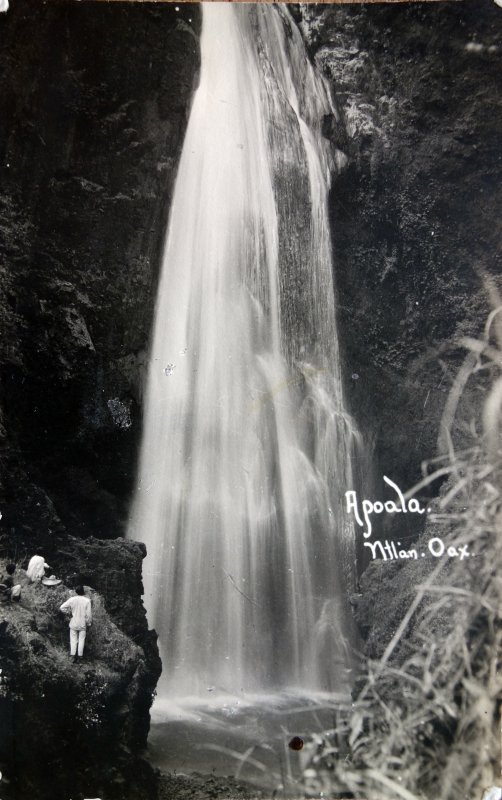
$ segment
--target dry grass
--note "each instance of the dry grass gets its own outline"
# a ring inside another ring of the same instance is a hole
[[[362,800],[481,800],[483,790],[497,782],[500,773],[499,686],[497,659],[501,644],[502,466],[501,427],[502,413],[502,303],[492,290],[492,298],[498,305],[489,317],[482,340],[462,340],[469,353],[455,381],[444,413],[440,441],[446,455],[425,466],[422,487],[440,475],[448,476],[420,543],[425,547],[432,536],[440,537],[448,547],[469,549],[470,556],[426,560],[430,566],[424,578],[423,564],[415,596],[378,662],[369,664],[351,716],[345,723],[350,747],[345,759],[341,753],[330,763],[321,751],[317,759],[317,773],[329,776],[331,795],[345,796],[349,793]],[[460,400],[469,381],[479,372],[488,373],[489,385],[479,421],[467,420],[463,427],[472,437],[472,445],[459,454],[452,446],[453,425],[458,431]],[[417,563],[404,565],[411,582]]]

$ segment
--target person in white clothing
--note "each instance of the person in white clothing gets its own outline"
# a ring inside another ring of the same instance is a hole
[[[27,570],[27,574],[29,578],[31,583],[40,581],[44,578],[45,574],[45,569],[49,567],[42,556],[35,555],[30,559]]]
[[[60,610],[65,613],[71,613],[71,618],[69,623],[70,633],[70,654],[76,662],[83,657],[87,627],[91,626],[92,620],[92,612],[90,599],[84,596],[84,590],[83,586],[77,586],[75,590],[77,595],[71,597],[60,606]]]

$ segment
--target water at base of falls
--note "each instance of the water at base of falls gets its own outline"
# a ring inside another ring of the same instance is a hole
[[[146,398],[138,487],[131,515],[129,536],[146,543],[148,554],[144,569],[145,600],[150,622],[158,633],[163,665],[160,695],[203,695],[212,687],[224,692],[249,692],[296,687],[306,690],[346,691],[350,674],[352,628],[347,599],[354,581],[354,534],[343,508],[344,491],[352,487],[351,455],[355,433],[344,409],[336,327],[330,239],[326,204],[330,163],[320,129],[323,116],[331,112],[328,94],[307,59],[302,40],[287,11],[279,7],[212,3],[203,7],[200,84],[194,97],[172,203],[157,302]]]
[[[149,741],[149,761],[163,772],[189,774],[193,771],[214,777],[233,775],[237,782],[245,782],[266,791],[269,797],[278,792],[280,797],[304,797],[307,786],[305,771],[319,752],[319,743],[326,740],[326,731],[336,729],[341,732],[346,729],[346,721],[351,709],[350,698],[337,694],[314,693],[309,696],[296,693],[249,695],[245,696],[206,694],[205,702],[200,698],[184,698],[182,702],[159,698],[152,708],[152,723]],[[342,735],[331,734],[331,741],[337,748],[337,756],[344,758],[347,747]],[[293,737],[300,737],[304,745],[299,752],[287,746]],[[227,797],[235,797],[230,785]]]

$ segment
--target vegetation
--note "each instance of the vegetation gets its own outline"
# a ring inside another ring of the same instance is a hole
[[[329,733],[310,766],[310,793],[315,794],[329,783],[329,795],[341,797],[353,796],[361,800],[472,800],[493,784],[500,772],[500,741],[499,718],[500,686],[497,676],[497,657],[501,646],[502,456],[501,438],[502,380],[502,301],[491,288],[495,310],[490,314],[482,340],[464,339],[461,343],[469,352],[453,384],[445,410],[440,440],[445,455],[424,466],[424,479],[407,494],[411,495],[440,477],[447,476],[419,544],[426,548],[432,536],[442,540],[446,548],[444,556],[408,563],[390,574],[388,588],[400,573],[414,595],[379,659],[368,664],[350,715],[340,722],[340,729]],[[479,420],[466,419],[463,397],[481,373],[489,379]],[[346,753],[333,747],[334,735],[349,741]],[[452,441],[463,437],[462,451],[455,451]]]

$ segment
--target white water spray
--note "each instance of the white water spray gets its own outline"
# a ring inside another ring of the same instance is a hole
[[[138,486],[128,536],[145,542],[149,553],[144,568],[145,600],[151,623],[158,633],[164,670],[160,693],[195,694],[213,686],[229,691],[298,688],[308,690],[340,688],[351,629],[347,600],[354,574],[354,533],[343,509],[344,491],[352,486],[350,457],[354,433],[344,409],[336,328],[327,199],[330,164],[320,129],[323,116],[332,111],[325,88],[309,62],[299,33],[284,8],[211,2],[203,7],[200,84],[195,94],[175,187],[159,288],[147,389]]]

